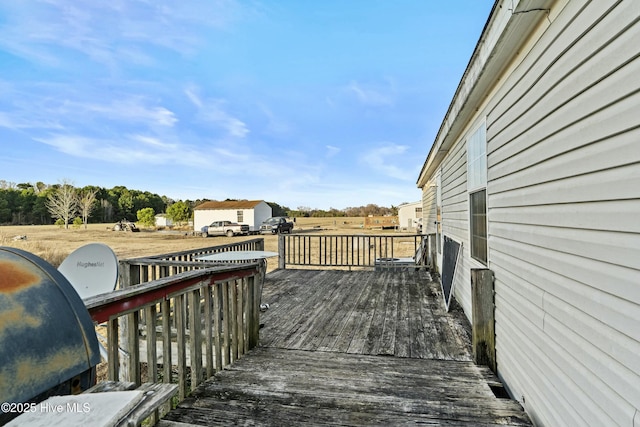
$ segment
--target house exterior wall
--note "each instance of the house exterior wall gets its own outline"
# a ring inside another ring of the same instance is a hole
[[[436,189],[435,178],[428,181],[422,189],[422,196],[421,200],[422,204],[423,224],[423,234],[436,234],[436,228],[437,215],[436,206]]]
[[[471,290],[469,270],[470,266],[469,257],[469,221],[466,172],[466,153],[465,140],[461,139],[452,149],[449,156],[444,159],[441,169],[442,195],[442,234],[459,242],[461,246],[455,275],[453,279],[453,290],[455,298],[462,307],[467,316],[471,321]],[[442,271],[441,264],[438,270]]]
[[[487,112],[488,205],[490,266],[495,275],[497,356],[499,372],[536,421],[542,425],[640,425],[640,197],[640,60],[638,56],[640,3],[632,1],[612,2],[570,1],[503,86]]]
[[[623,425],[640,427],[640,142],[640,53],[640,1],[552,1],[549,13],[515,52],[512,66],[496,77],[489,93],[468,108],[478,110],[458,123],[449,118],[446,125],[459,131],[445,153],[421,184],[425,232],[432,233],[435,199],[432,188],[437,170],[442,174],[442,233],[463,244],[454,284],[454,295],[471,321],[470,269],[483,266],[469,255],[469,196],[466,185],[466,138],[486,120],[487,140],[487,184],[488,266],[495,274],[496,352],[499,374],[513,397],[521,403],[538,426],[586,426]]]

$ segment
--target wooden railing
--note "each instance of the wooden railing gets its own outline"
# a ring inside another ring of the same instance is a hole
[[[422,235],[313,235],[291,234],[279,236],[279,268],[285,269],[289,266],[295,266],[363,268],[374,267],[389,260],[396,258],[414,258],[418,265],[422,265],[425,242]]]
[[[181,400],[202,381],[240,357],[258,344],[260,299],[265,267],[260,262],[235,266],[220,266],[181,273],[85,300],[85,304],[96,325],[106,322],[108,347],[108,380],[132,381],[141,385],[143,370],[146,382],[177,382],[179,396]],[[126,326],[124,336],[121,330],[123,322]]]
[[[197,257],[223,252],[253,250],[264,250],[264,238],[256,238],[229,244],[151,256],[139,258],[123,260],[119,262],[119,288],[123,288],[174,275],[183,272],[210,266],[210,263],[199,261]]]
[[[107,379],[112,381],[151,382],[177,383],[179,401],[204,380],[236,360],[258,344],[260,301],[266,266],[265,262],[219,264],[200,260],[200,256],[230,251],[247,250],[264,250],[264,239],[258,238],[232,244],[119,261],[119,289],[111,293],[96,296],[84,301],[98,329],[106,333]]]

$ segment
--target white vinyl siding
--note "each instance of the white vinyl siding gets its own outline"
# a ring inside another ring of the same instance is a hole
[[[467,317],[471,321],[471,288],[469,271],[470,267],[469,240],[469,208],[467,186],[467,166],[466,139],[463,138],[456,144],[452,148],[442,164],[442,233],[462,244],[455,276],[453,280],[454,296],[463,309]]]
[[[426,234],[435,234],[436,232],[435,224],[436,220],[436,195],[435,178],[430,181],[427,184],[423,189],[422,194],[422,201],[423,233]]]
[[[495,272],[497,357],[499,373],[538,425],[556,426],[640,425],[640,113],[640,57],[637,46],[640,41],[640,2],[629,0],[619,2],[570,1],[511,76],[503,76],[504,83],[487,111],[488,201],[490,267]]]

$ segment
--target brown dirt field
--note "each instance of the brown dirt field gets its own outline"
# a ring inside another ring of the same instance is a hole
[[[265,250],[277,252],[277,236],[269,235],[261,235],[242,237],[215,237],[205,238],[194,236],[191,230],[143,230],[139,233],[110,231],[113,224],[90,224],[87,229],[81,228],[64,229],[54,225],[38,226],[0,226],[0,246],[8,246],[23,249],[41,257],[56,267],[74,250],[86,244],[96,242],[106,244],[113,250],[119,259],[135,258],[227,244],[262,236],[265,240]],[[294,233],[343,234],[395,234],[394,230],[363,230],[364,218],[297,218]],[[26,236],[26,240],[13,240],[17,236]]]

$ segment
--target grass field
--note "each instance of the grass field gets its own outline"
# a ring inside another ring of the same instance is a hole
[[[203,238],[199,236],[194,236],[191,230],[143,230],[138,233],[110,231],[113,224],[90,224],[87,229],[81,228],[64,229],[54,225],[38,226],[0,226],[0,245],[20,248],[35,254],[57,267],[72,251],[86,244],[97,242],[108,245],[115,253],[119,259],[134,258],[226,244],[262,236],[265,240],[265,250],[277,252],[277,236],[269,235]],[[397,234],[392,230],[363,230],[364,218],[297,218],[294,233],[331,234]],[[26,236],[26,240],[17,240],[16,236]]]

